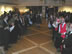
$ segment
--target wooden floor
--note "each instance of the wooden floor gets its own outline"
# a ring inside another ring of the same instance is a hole
[[[8,49],[7,54],[61,54],[57,52],[55,47],[54,46],[54,45],[51,39],[52,39],[52,31],[48,29],[48,25],[46,23],[44,19],[42,25],[41,23],[41,28],[40,29],[38,28],[34,25],[28,28],[28,29],[27,33],[23,36],[22,36],[20,40],[18,40],[18,41],[15,45],[14,43],[10,49],[9,47],[9,51]]]

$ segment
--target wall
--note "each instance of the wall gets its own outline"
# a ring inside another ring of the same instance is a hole
[[[0,5],[0,14],[1,16],[4,12],[5,10],[8,14],[9,11],[13,11],[14,6],[15,7],[18,8],[20,12],[26,12],[30,10],[28,9],[24,6],[19,6],[7,5]]]
[[[58,8],[60,9],[57,11],[62,12],[62,11],[71,12],[72,14],[72,6],[63,6]]]
[[[13,10],[12,6],[6,5],[0,5],[0,14],[1,16],[4,12],[5,10],[7,13],[11,10],[12,12]]]

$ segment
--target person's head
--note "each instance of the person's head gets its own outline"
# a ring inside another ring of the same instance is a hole
[[[72,30],[72,23],[70,23],[70,27]]]
[[[50,15],[51,18],[54,16]]]
[[[61,17],[61,23],[64,23],[65,21],[64,17]]]
[[[60,21],[59,17],[56,17],[56,21],[59,25]]]

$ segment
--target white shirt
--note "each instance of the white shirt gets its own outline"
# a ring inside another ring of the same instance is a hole
[[[10,32],[12,32],[12,30],[13,30],[15,26],[11,26],[13,27],[10,27]]]

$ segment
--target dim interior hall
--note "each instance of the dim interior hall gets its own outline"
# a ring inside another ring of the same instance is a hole
[[[0,54],[68,54],[69,52],[72,53],[71,50],[72,50],[71,46],[72,44],[70,43],[71,39],[72,38],[68,36],[71,36],[71,29],[72,29],[71,26],[72,20],[71,22],[72,14],[72,1],[70,0],[0,0],[0,50],[1,48]],[[67,32],[69,32],[70,30],[70,33]],[[63,23],[63,27],[62,25]]]

